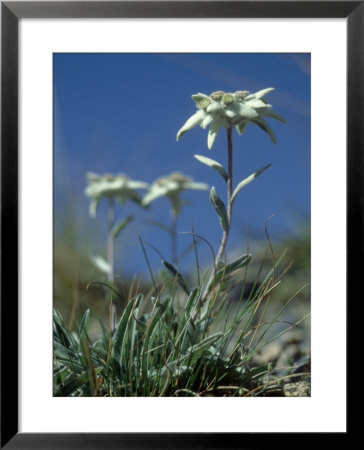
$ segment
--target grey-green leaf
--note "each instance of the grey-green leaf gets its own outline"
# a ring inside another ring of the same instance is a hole
[[[272,165],[270,164],[269,164],[258,170],[239,183],[235,189],[232,196],[232,203],[234,202],[239,192],[247,185],[262,173]]]
[[[84,314],[81,320],[79,327],[79,335],[81,339],[84,332],[85,333],[87,334],[89,319],[90,313],[90,309],[87,309]]]
[[[219,197],[216,192],[214,187],[212,187],[210,193],[210,200],[212,205],[216,212],[219,216],[221,225],[222,227],[225,231],[229,230],[229,222],[225,205],[221,199]]]
[[[211,282],[208,287],[208,292],[216,283],[220,282],[222,278],[227,279],[232,273],[241,268],[250,262],[251,258],[251,254],[245,254],[218,270],[215,276]]]
[[[106,274],[109,274],[110,270],[110,265],[105,259],[98,255],[91,255],[91,260],[96,267],[102,272]]]
[[[171,274],[175,277],[177,277],[178,284],[180,285],[180,286],[186,293],[188,295],[190,294],[190,290],[188,288],[186,283],[184,279],[177,269],[170,263],[164,260],[162,260],[162,263]]]
[[[127,305],[124,311],[116,328],[114,335],[112,339],[113,343],[111,355],[111,359],[120,364],[120,361],[123,348],[123,344],[125,337],[126,332],[132,318],[132,313],[144,297],[140,294],[135,298],[131,299]]]
[[[133,220],[133,216],[131,215],[119,223],[115,225],[111,232],[113,235],[114,239],[116,239],[116,238],[127,225]]]
[[[228,178],[228,175],[226,171],[222,165],[218,162],[210,158],[200,155],[195,154],[194,156],[197,160],[206,165],[214,169],[223,177],[226,182]]]
[[[76,378],[72,377],[70,377],[70,381],[64,383],[64,385],[54,392],[53,396],[68,396],[74,392],[82,386],[83,386],[88,383],[89,379],[89,375],[86,371]]]
[[[191,360],[190,361],[197,358],[218,340],[222,338],[225,334],[222,332],[218,332],[216,333],[211,335],[200,341],[199,343],[192,346],[186,351],[187,355],[190,355]],[[180,360],[184,359],[184,357],[183,356]]]

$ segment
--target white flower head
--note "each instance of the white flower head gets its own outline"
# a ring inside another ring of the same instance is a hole
[[[238,133],[243,134],[250,123],[256,124],[268,134],[274,143],[276,143],[276,137],[264,117],[270,117],[285,123],[285,121],[282,116],[272,110],[272,105],[268,104],[264,96],[274,90],[274,88],[267,88],[252,94],[245,90],[232,93],[226,93],[223,91],[218,91],[212,92],[209,96],[202,93],[192,95],[192,99],[196,102],[197,112],[191,116],[177,133],[177,141],[188,131],[198,125],[205,129],[208,126],[210,126],[208,137],[208,148],[211,149],[215,142],[218,134],[223,127],[228,128],[236,127]]]
[[[144,182],[131,180],[126,174],[110,175],[112,174],[98,175],[91,172],[87,174],[88,181],[88,185],[85,190],[85,194],[91,198],[89,212],[91,217],[95,217],[97,206],[104,197],[110,200],[118,200],[123,206],[129,199],[141,205],[142,198],[137,189],[144,189],[148,188],[148,184]]]
[[[148,192],[142,201],[142,205],[147,206],[153,201],[160,197],[167,197],[171,201],[174,213],[177,217],[181,212],[182,207],[185,202],[181,198],[182,191],[191,190],[208,190],[209,186],[207,184],[193,181],[192,177],[188,177],[179,172],[172,172],[169,176],[161,177],[154,181],[150,187]]]

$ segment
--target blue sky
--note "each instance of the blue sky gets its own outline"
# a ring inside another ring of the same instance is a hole
[[[298,233],[301,219],[310,221],[310,54],[54,54],[54,214],[56,234],[62,229],[64,215],[72,211],[71,219],[78,231],[80,245],[85,244],[86,237],[92,237],[90,244],[96,252],[102,252],[106,233],[106,203],[100,205],[96,219],[88,217],[88,200],[84,194],[87,172],[106,173],[125,173],[133,179],[150,183],[157,178],[175,171],[180,171],[196,180],[214,186],[222,199],[226,199],[226,190],[223,179],[213,170],[203,165],[192,156],[197,153],[214,159],[226,166],[226,133],[220,133],[212,150],[207,149],[207,131],[197,126],[176,143],[176,132],[196,110],[191,94],[200,92],[248,90],[252,92],[268,87],[277,88],[266,97],[276,111],[286,119],[286,125],[268,118],[277,138],[277,145],[273,144],[266,133],[251,124],[243,136],[234,135],[234,185],[256,170],[270,163],[271,167],[241,192],[235,204],[232,228],[228,249],[245,248],[248,234],[251,240],[264,236],[264,228],[267,218],[274,215],[269,224],[270,235],[276,239]],[[136,215],[133,224],[118,239],[116,250],[116,267],[122,266],[133,272],[147,269],[138,241],[138,234],[161,251],[166,260],[170,259],[170,242],[163,231],[145,223],[146,218],[169,224],[169,205],[167,199],[160,199],[153,202],[150,211],[144,211],[132,203],[117,209],[117,219],[132,214]],[[183,197],[191,203],[184,208],[178,224],[178,231],[191,231],[192,220],[196,233],[203,235],[217,250],[221,236],[221,229],[206,192],[189,191]],[[200,244],[201,261],[210,262],[210,254],[206,245]],[[179,235],[179,249],[183,250],[191,241],[190,235]],[[160,257],[152,250],[148,250],[152,264],[159,265]]]

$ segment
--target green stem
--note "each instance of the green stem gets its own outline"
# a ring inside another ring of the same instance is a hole
[[[110,199],[109,205],[108,224],[107,252],[107,258],[109,266],[109,270],[108,277],[109,281],[113,286],[114,278],[114,236],[112,232],[114,227],[115,219],[115,204],[113,199]],[[111,296],[111,314],[112,330],[114,330],[116,325],[116,310],[115,306],[113,302],[113,298]],[[113,293],[110,294],[113,296]]]
[[[233,204],[232,201],[233,172],[233,128],[227,128],[228,154],[228,168],[227,191],[227,210],[228,222],[229,226],[227,230],[224,230],[218,253],[216,257],[213,271],[207,284],[208,287],[214,278],[219,265],[224,255],[226,248],[227,242],[229,235],[231,225]],[[202,298],[202,302],[205,302],[208,294],[207,288],[206,290]]]
[[[177,263],[177,215],[174,209],[173,209],[171,213],[171,250],[172,262],[175,266]]]
[[[109,268],[108,278],[110,282],[113,282],[114,274],[114,237],[112,231],[114,226],[115,218],[115,205],[113,200],[110,200],[109,204],[108,225],[107,251],[107,259],[110,269]]]

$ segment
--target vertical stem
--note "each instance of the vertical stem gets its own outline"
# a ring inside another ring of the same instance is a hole
[[[110,199],[109,206],[108,223],[108,227],[107,250],[107,260],[110,268],[108,276],[110,282],[113,282],[114,274],[114,237],[112,233],[112,230],[114,226],[115,216],[115,207],[114,200]]]
[[[221,242],[218,253],[216,257],[213,271],[207,284],[207,288],[215,276],[218,266],[222,259],[225,252],[227,242],[231,225],[232,215],[232,207],[233,209],[232,200],[233,172],[233,128],[227,128],[228,154],[228,168],[227,191],[227,212],[229,227],[228,229],[223,231],[223,234]],[[206,301],[206,299],[208,292],[206,287],[205,293],[202,298],[202,302]]]
[[[173,207],[171,214],[171,250],[172,262],[174,265],[177,264],[177,215],[175,210]]]
[[[110,269],[109,270],[108,279],[113,286],[114,278],[114,237],[112,231],[114,226],[115,218],[115,204],[113,199],[110,199],[109,205],[108,224],[107,252],[107,258]],[[115,306],[113,302],[113,291],[111,294],[110,308],[111,330],[114,331],[116,324],[116,310]]]
[[[232,137],[233,130],[234,129],[231,128],[227,129],[228,147],[228,179],[227,183],[228,193],[227,192],[228,198],[228,207],[227,211],[229,223],[229,228],[230,230],[232,215],[232,197],[233,175],[233,135]]]

